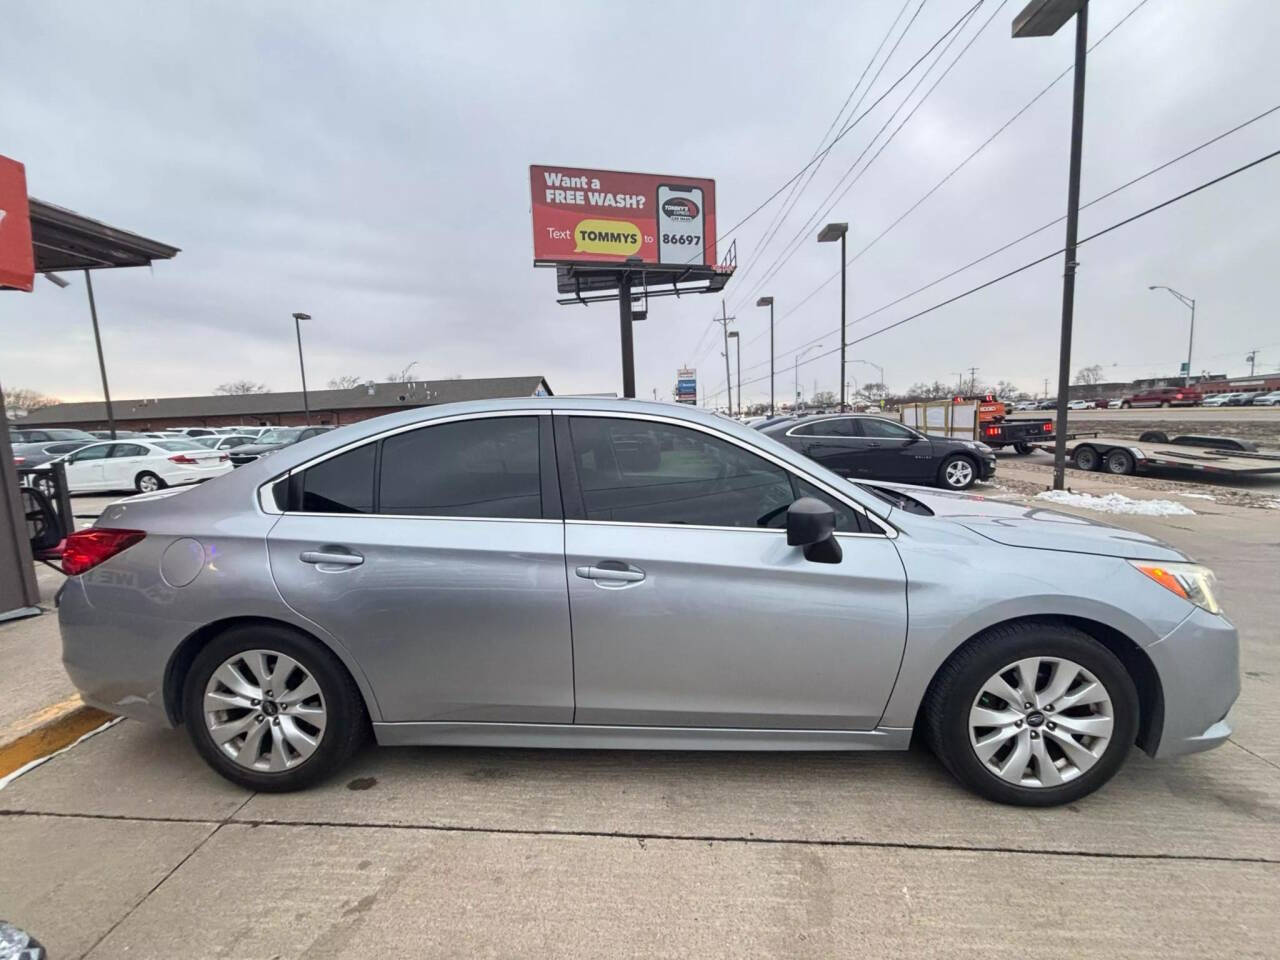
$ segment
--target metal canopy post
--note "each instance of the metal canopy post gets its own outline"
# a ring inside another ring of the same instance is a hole
[[[619,279],[619,308],[623,394],[626,399],[636,397],[633,348],[633,327],[631,303],[631,278],[629,272],[622,272]]]
[[[112,440],[117,439],[112,403],[110,396],[103,351],[101,342],[90,270],[86,267],[84,271],[92,324],[103,391],[108,429]]]

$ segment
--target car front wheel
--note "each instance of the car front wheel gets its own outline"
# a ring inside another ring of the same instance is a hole
[[[942,487],[953,490],[963,490],[973,485],[977,478],[977,471],[973,460],[963,455],[955,454],[945,458],[939,470],[939,482]]]
[[[246,789],[279,792],[302,789],[330,775],[348,760],[362,738],[367,724],[358,688],[340,661],[322,645],[283,627],[264,625],[235,628],[214,639],[196,656],[183,687],[183,716],[197,751],[222,776]]]
[[[991,800],[1023,806],[1049,806],[1075,801],[1104,785],[1121,766],[1137,733],[1139,701],[1132,679],[1115,655],[1092,637],[1063,623],[1024,622],[993,628],[960,649],[940,670],[927,695],[924,716],[929,742],[945,766],[965,785]]]

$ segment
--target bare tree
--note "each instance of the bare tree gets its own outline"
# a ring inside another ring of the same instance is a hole
[[[17,387],[5,390],[4,394],[5,404],[7,408],[29,412],[60,403],[59,399],[45,395],[33,389]]]
[[[1073,382],[1077,384],[1092,385],[1101,382],[1103,378],[1103,367],[1097,364],[1082,368],[1077,373]]]
[[[362,378],[354,375],[343,375],[329,380],[327,384],[327,389],[339,390],[355,388],[363,383]]]
[[[812,396],[810,404],[821,407],[832,406],[839,404],[839,399],[833,391],[819,391]]]
[[[267,393],[271,389],[265,384],[243,379],[221,384],[214,388],[214,393],[225,395],[241,395]]]
[[[406,365],[403,369],[397,372],[389,373],[386,378],[386,382],[397,383],[405,383],[410,381],[412,368],[417,364],[416,360]]]
[[[1020,392],[1017,386],[1011,382],[1001,379],[996,386],[995,392],[998,397],[1005,398],[1011,398],[1015,396]]]

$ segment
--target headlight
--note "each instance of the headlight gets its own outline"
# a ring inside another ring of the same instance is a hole
[[[1215,615],[1222,612],[1214,592],[1215,577],[1212,571],[1200,565],[1188,563],[1158,563],[1130,560],[1131,565],[1156,583],[1199,607]]]
[[[982,442],[968,441],[962,441],[963,445],[968,448],[980,452],[991,452],[991,448],[986,444]]]

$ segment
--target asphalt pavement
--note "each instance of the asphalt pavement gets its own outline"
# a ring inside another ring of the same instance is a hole
[[[1232,740],[1216,751],[1157,764],[1136,752],[1110,785],[1088,799],[1051,811],[999,807],[964,792],[923,749],[900,754],[690,753],[367,747],[337,780],[298,795],[253,794],[225,783],[197,758],[182,732],[122,722],[0,789],[0,851],[15,868],[0,872],[0,915],[24,925],[62,958],[573,957],[990,957],[1012,955],[1151,957],[1270,957],[1280,936],[1280,654],[1276,642],[1280,512],[1191,500],[1195,516],[1105,518],[1168,539],[1218,570],[1227,611],[1241,629],[1243,684]]]

